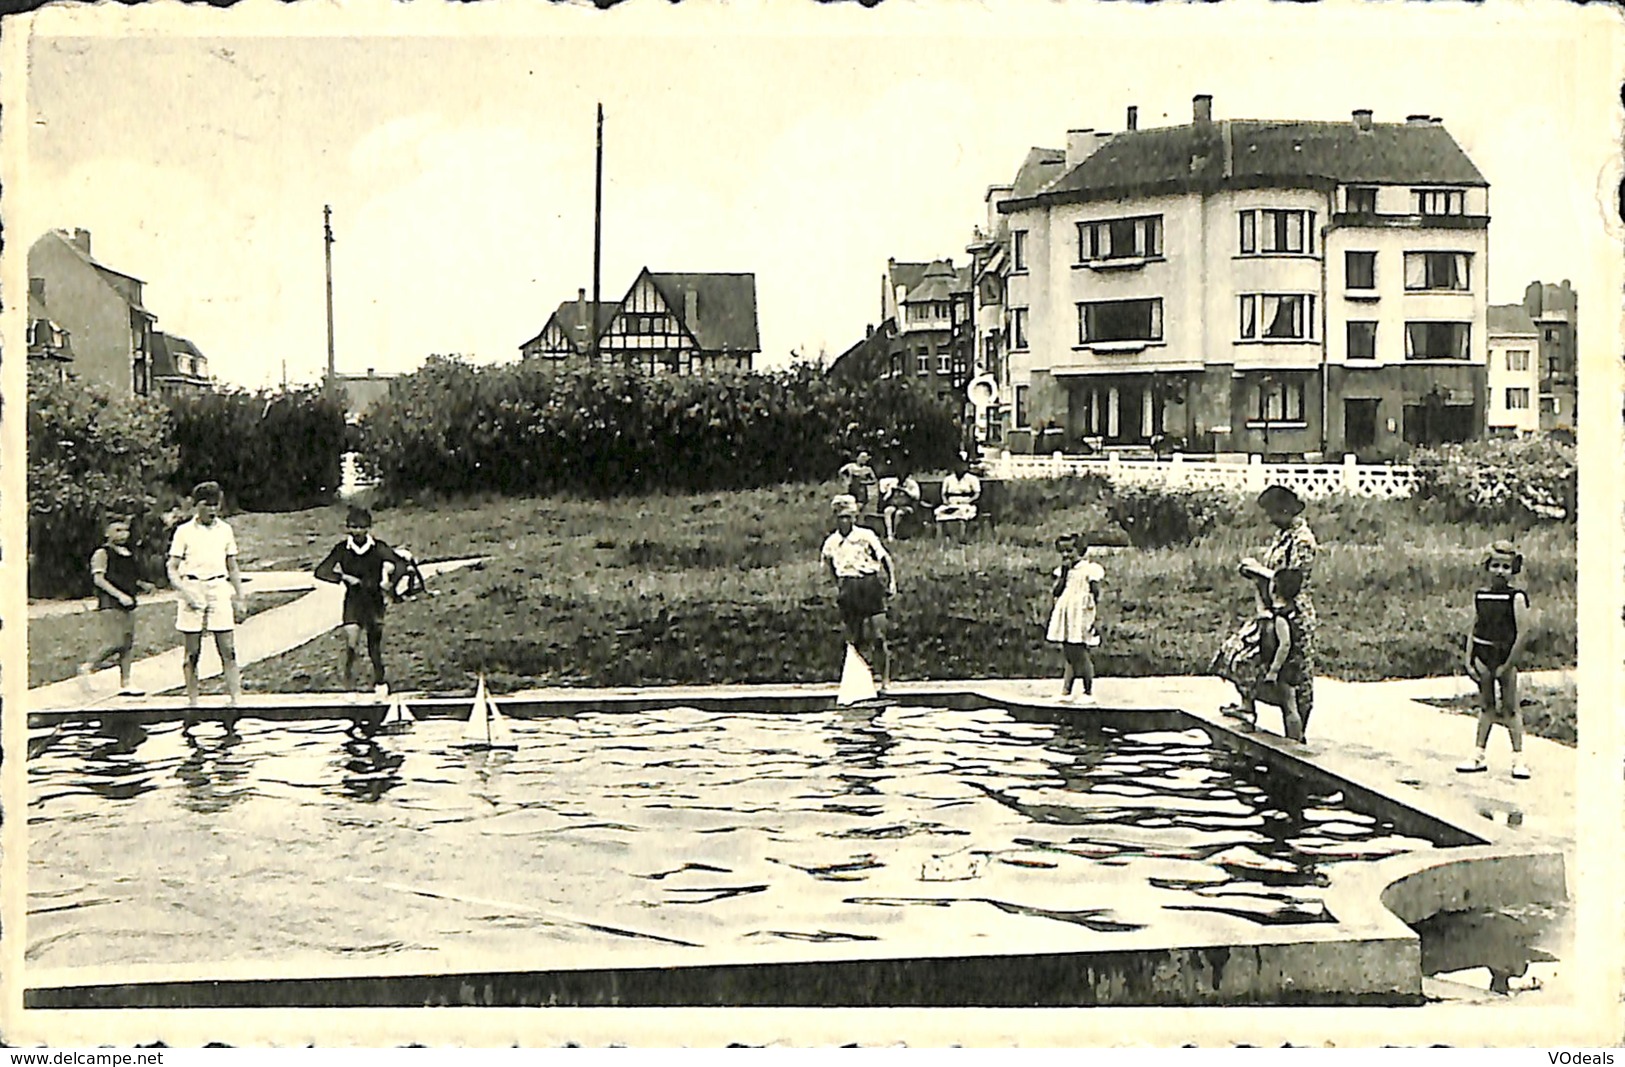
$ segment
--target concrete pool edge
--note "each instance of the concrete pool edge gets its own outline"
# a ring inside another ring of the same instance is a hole
[[[1456,831],[1464,840],[1454,847],[1332,867],[1326,906],[1339,921],[1328,931],[1299,928],[1216,944],[1142,945],[1113,950],[864,956],[861,944],[799,960],[796,952],[733,953],[727,962],[691,963],[674,956],[644,964],[620,953],[610,965],[476,968],[400,960],[386,966],[314,966],[301,978],[288,978],[288,966],[125,968],[125,981],[80,981],[92,970],[33,972],[24,997],[31,1008],[218,1006],[358,1006],[567,1004],[781,1006],[984,1006],[1278,1004],[1420,1004],[1423,997],[1419,938],[1406,923],[1459,908],[1540,903],[1566,898],[1563,855],[1526,840],[1519,844],[1467,807],[1374,777],[1359,762],[1232,725],[1221,717],[1150,701],[1137,706],[1083,709],[1010,693],[997,681],[902,685],[889,699],[904,706],[995,707],[1042,715],[1110,716],[1123,711],[1211,730],[1216,741],[1345,785],[1360,796]],[[511,695],[503,703],[519,718],[593,709],[628,711],[687,706],[708,710],[805,711],[830,709],[834,692],[827,686],[741,686],[594,690],[561,689]],[[254,699],[241,710],[245,717],[305,718],[353,715],[356,707],[327,697]],[[455,715],[461,699],[422,701],[422,710],[433,717]],[[148,704],[131,718],[172,718],[177,709]],[[89,710],[65,717],[102,717]]]

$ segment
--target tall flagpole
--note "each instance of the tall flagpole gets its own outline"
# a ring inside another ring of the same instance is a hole
[[[331,205],[324,205],[324,247],[326,274],[327,373],[325,390],[328,396],[333,396],[337,388],[334,331],[332,256],[333,232],[331,226]]]
[[[590,359],[593,364],[598,363],[599,343],[597,324],[598,310],[600,303],[601,256],[603,173],[603,135],[604,113],[600,102],[597,107],[597,122],[593,259],[592,303],[585,326],[591,339],[590,346]]]

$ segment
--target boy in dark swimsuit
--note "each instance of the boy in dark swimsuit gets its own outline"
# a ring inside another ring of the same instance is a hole
[[[1466,643],[1466,673],[1479,686],[1481,707],[1476,733],[1476,752],[1474,758],[1456,767],[1461,774],[1487,771],[1486,748],[1494,725],[1502,724],[1509,733],[1513,755],[1511,774],[1514,779],[1529,779],[1530,772],[1522,757],[1524,732],[1517,690],[1517,664],[1526,641],[1529,600],[1526,590],[1511,586],[1510,579],[1522,571],[1523,557],[1510,542],[1499,541],[1490,546],[1483,564],[1489,575],[1489,585],[1475,593],[1475,626]]]
[[[345,641],[343,676],[346,687],[353,686],[354,669],[362,632],[366,634],[367,648],[372,667],[374,690],[378,695],[388,695],[382,649],[385,596],[384,569],[387,563],[398,574],[406,569],[406,562],[389,546],[371,536],[372,515],[365,508],[351,507],[347,516],[348,537],[335,545],[313,573],[318,580],[344,584],[343,623]]]
[[[131,531],[128,519],[117,517],[107,521],[103,544],[92,554],[90,566],[98,603],[97,612],[105,622],[108,644],[96,658],[79,666],[78,673],[86,687],[92,674],[115,663],[119,668],[121,696],[141,696],[144,692],[133,687],[131,681],[134,635],[134,612],[139,591],[152,591],[153,586],[139,578],[139,564],[128,546]]]

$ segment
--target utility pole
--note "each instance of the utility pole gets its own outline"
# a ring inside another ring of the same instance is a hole
[[[326,273],[327,374],[325,391],[329,397],[335,395],[337,388],[334,333],[332,256],[332,247],[334,240],[331,224],[331,205],[324,205],[324,250]]]
[[[597,364],[599,357],[599,337],[597,324],[598,312],[601,296],[601,234],[603,195],[603,135],[604,113],[600,102],[597,107],[594,229],[593,246],[593,275],[592,304],[589,310],[587,327],[590,339],[590,363]]]

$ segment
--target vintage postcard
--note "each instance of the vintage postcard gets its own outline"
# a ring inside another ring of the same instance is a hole
[[[1621,1040],[1621,558],[1622,26],[1617,10],[1561,4],[629,3],[614,5],[58,5],[6,19],[3,48],[4,386],[4,1035],[9,1044],[455,1045],[1616,1045]]]

